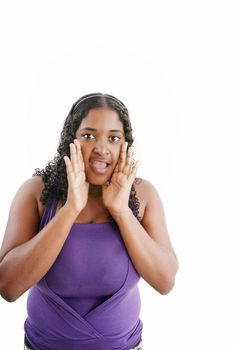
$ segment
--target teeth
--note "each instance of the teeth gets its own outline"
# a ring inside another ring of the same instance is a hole
[[[92,166],[98,169],[103,169],[107,167],[107,163],[102,162],[98,161],[93,161]]]

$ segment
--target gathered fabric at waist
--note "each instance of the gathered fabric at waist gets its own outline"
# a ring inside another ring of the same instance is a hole
[[[38,285],[34,286],[29,292],[27,305],[28,313],[28,317],[25,323],[25,332],[30,342],[36,350],[94,350],[98,349],[109,350],[119,349],[124,350],[128,350],[132,348],[141,337],[142,329],[142,323],[139,318],[140,308],[140,297],[137,285],[133,283],[130,288],[129,284],[133,280],[127,279],[120,290],[107,300],[92,310],[84,317],[81,316],[67,304],[49,288],[45,278],[43,278]],[[133,269],[132,263],[129,263],[129,270]]]
[[[24,350],[35,350],[31,344],[30,343],[26,336],[25,335]],[[129,350],[143,350],[142,343],[142,342],[140,339],[139,342],[131,349]]]

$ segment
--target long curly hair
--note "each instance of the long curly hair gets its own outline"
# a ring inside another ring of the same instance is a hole
[[[82,121],[87,115],[90,109],[101,107],[107,107],[117,112],[124,128],[125,138],[128,143],[128,147],[132,145],[134,140],[128,111],[125,105],[118,99],[112,95],[99,93],[93,93],[82,96],[74,103],[69,113],[64,122],[63,130],[60,135],[60,139],[56,154],[53,160],[49,161],[47,166],[43,169],[36,168],[33,176],[41,176],[43,180],[44,186],[39,200],[45,205],[50,198],[53,198],[59,200],[64,204],[67,198],[68,180],[67,182],[66,168],[64,160],[64,156],[66,155],[70,158],[70,149],[69,145],[74,141],[76,132]],[[129,201],[129,206],[136,217],[140,220],[139,213],[139,204],[134,185],[132,185]]]

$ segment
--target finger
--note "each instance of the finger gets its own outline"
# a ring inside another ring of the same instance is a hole
[[[137,171],[139,166],[139,162],[138,160],[132,165],[130,175],[129,173],[128,179],[131,184],[133,184],[134,181],[136,177]]]
[[[64,156],[63,158],[66,166],[66,170],[68,183],[70,183],[71,180],[72,182],[73,176],[73,170],[71,162],[68,156]]]
[[[132,164],[133,154],[133,147],[131,147],[128,149],[127,156],[127,161],[126,159],[127,164],[131,165]]]
[[[70,160],[68,156],[64,156],[63,158],[65,163],[67,172],[73,171],[72,170],[72,168]]]
[[[83,171],[85,167],[84,164],[81,148],[81,146],[80,142],[76,139],[75,138],[74,143],[76,148],[77,160],[77,165],[79,170]]]
[[[70,159],[71,165],[74,171],[77,170],[77,155],[76,148],[74,144],[75,143],[70,143]]]
[[[122,171],[125,165],[127,152],[128,142],[124,142],[122,145],[120,155],[118,162],[118,166],[117,171],[120,172]]]
[[[132,164],[133,164],[133,160],[132,155],[133,157],[133,150],[131,146],[128,150],[125,164],[123,171],[124,174],[128,176],[131,172]]]
[[[118,162],[114,169],[113,173],[117,173],[119,171],[119,167]]]

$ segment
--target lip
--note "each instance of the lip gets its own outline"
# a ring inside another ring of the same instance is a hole
[[[90,168],[97,174],[105,174],[108,170],[110,163],[105,160],[95,159],[94,159],[89,162],[89,164]]]

